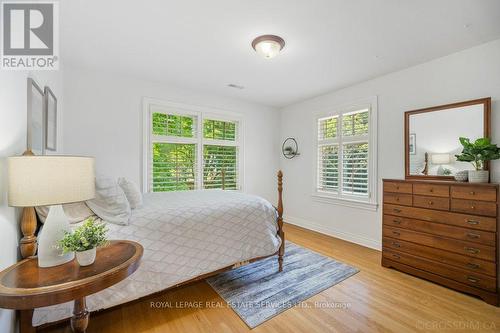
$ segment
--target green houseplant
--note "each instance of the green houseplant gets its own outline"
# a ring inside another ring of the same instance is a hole
[[[77,228],[72,232],[65,232],[63,239],[59,241],[59,245],[63,252],[63,253],[76,252],[76,258],[81,267],[90,265],[95,261],[96,253],[96,247],[103,245],[107,242],[106,234],[107,230],[105,224],[96,222],[94,218],[89,218],[84,221],[83,225]]]
[[[474,166],[475,170],[469,170],[469,182],[488,182],[489,178],[489,172],[483,169],[486,161],[495,160],[500,158],[500,148],[498,148],[496,144],[492,144],[489,138],[480,138],[472,142],[468,138],[460,137],[459,140],[463,147],[462,154],[456,155],[457,161],[469,162]]]

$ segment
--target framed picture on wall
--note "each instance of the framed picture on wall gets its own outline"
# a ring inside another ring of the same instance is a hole
[[[34,153],[36,155],[43,155],[45,151],[45,135],[44,130],[45,126],[44,107],[44,92],[32,78],[28,78],[27,83],[27,149]]]
[[[416,135],[415,133],[411,133],[409,136],[409,153],[413,155],[416,155]]]
[[[52,151],[57,151],[57,99],[56,97],[50,88],[46,86],[44,90],[44,94],[45,122],[45,149]]]

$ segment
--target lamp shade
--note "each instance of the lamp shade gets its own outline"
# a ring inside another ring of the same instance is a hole
[[[450,155],[448,154],[433,154],[431,157],[432,164],[440,165],[441,164],[449,164],[450,162]]]
[[[21,207],[25,207],[60,204],[83,201],[94,198],[95,194],[95,181],[94,158],[88,157],[66,156],[18,156],[8,158],[8,202],[10,206]]]

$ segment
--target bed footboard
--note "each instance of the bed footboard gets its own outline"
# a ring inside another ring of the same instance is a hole
[[[278,253],[279,272],[283,271],[283,262],[285,250],[285,237],[283,229],[283,205],[282,198],[283,184],[282,180],[283,178],[283,174],[281,170],[279,170],[277,175],[278,179],[278,200],[277,211],[278,215],[277,219],[278,229],[278,235],[281,240],[281,244]]]

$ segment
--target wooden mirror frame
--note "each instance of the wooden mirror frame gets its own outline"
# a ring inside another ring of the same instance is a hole
[[[437,106],[415,110],[405,112],[404,129],[405,159],[405,179],[421,179],[444,180],[454,180],[453,176],[423,175],[410,175],[409,136],[409,121],[411,115],[430,112],[440,111],[448,109],[463,107],[473,105],[483,104],[484,108],[484,117],[483,115],[484,122],[483,127],[484,137],[490,137],[491,115],[491,97],[484,98],[461,102]],[[485,170],[489,170],[489,162],[486,162],[484,166]]]

